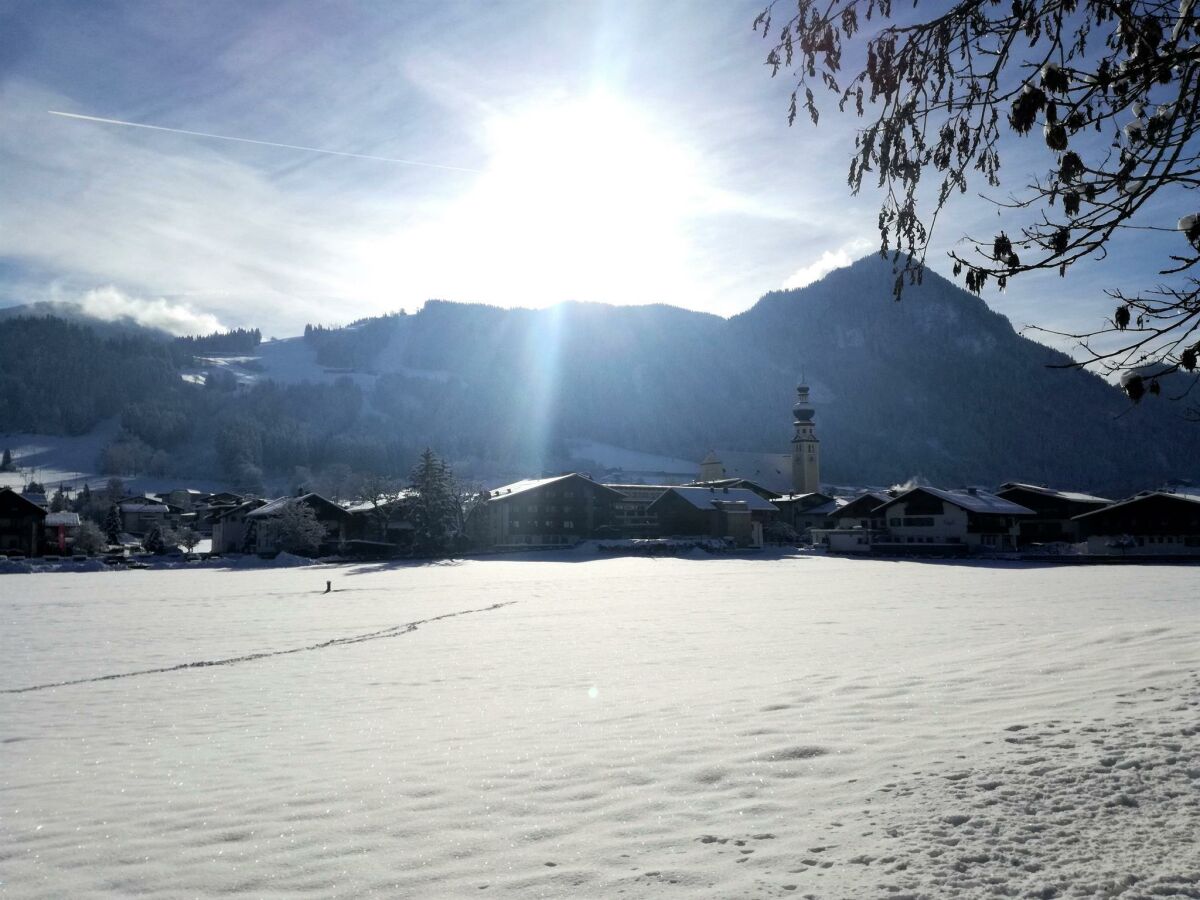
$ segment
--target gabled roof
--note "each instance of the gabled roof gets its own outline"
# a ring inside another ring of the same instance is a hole
[[[666,495],[674,493],[696,508],[703,510],[712,510],[714,501],[723,502],[738,501],[745,502],[751,511],[777,511],[777,507],[751,490],[743,488],[717,488],[682,486],[674,486],[665,491],[663,495],[651,504],[648,510],[661,502]]]
[[[266,501],[258,498],[251,498],[236,505],[229,505],[210,507],[209,519],[213,521],[221,519],[239,512],[248,512],[261,506],[265,505]]]
[[[81,523],[79,513],[75,512],[60,511],[48,513],[45,519],[44,524],[48,526],[78,527]]]
[[[525,479],[490,491],[488,500],[506,500],[514,496],[555,483],[577,478],[584,481],[600,490],[613,494],[614,498],[622,496],[619,491],[602,484],[595,482],[578,473],[570,473],[563,475],[538,479]]]
[[[855,508],[849,515],[859,515],[872,512],[893,499],[892,495],[882,491],[867,491],[850,499],[837,511],[839,514]]]
[[[0,497],[7,497],[15,501],[19,508],[24,508],[27,514],[32,514],[42,516],[47,515],[47,510],[16,491],[8,487],[0,488]]]
[[[839,512],[847,505],[848,501],[843,498],[832,498],[828,502],[799,510],[797,514],[801,516],[818,515],[831,516]]]
[[[882,510],[904,500],[916,492],[924,492],[970,512],[985,514],[1010,515],[1035,515],[1034,511],[981,489],[962,489],[948,490],[925,486],[919,486],[906,491],[885,503],[876,511]]]
[[[1200,495],[1194,494],[1163,491],[1146,491],[1096,510],[1092,510],[1073,517],[1073,521],[1103,513],[1122,507],[1133,504],[1155,497],[1161,497],[1200,504]]]
[[[773,489],[748,478],[736,477],[724,477],[724,478],[706,481],[696,480],[688,483],[683,486],[695,487],[732,488],[736,487],[750,489],[766,499],[773,499],[781,496],[781,492]]]
[[[357,500],[343,504],[343,509],[352,514],[361,514],[374,512],[376,508],[385,509],[398,505],[415,496],[417,491],[407,489],[399,492],[394,496],[381,498],[377,501],[365,500]]]
[[[820,492],[807,492],[805,493],[788,493],[776,498],[771,501],[779,505],[786,505],[799,504],[801,513],[815,507],[825,505],[833,499],[831,495]]]
[[[1000,488],[997,494],[1010,490],[1023,490],[1054,498],[1072,502],[1112,504],[1113,500],[1079,492],[1055,490],[1048,487],[1016,482],[1005,482]]]
[[[165,514],[171,511],[167,504],[157,503],[153,503],[145,501],[139,502],[132,500],[126,500],[117,504],[122,512],[151,513],[160,513]]]
[[[333,513],[339,518],[346,517],[350,515],[346,510],[326,498],[313,492],[297,496],[288,496],[275,499],[248,513],[246,518],[264,518],[281,515],[286,508],[295,504],[302,503],[312,506],[321,507]]]

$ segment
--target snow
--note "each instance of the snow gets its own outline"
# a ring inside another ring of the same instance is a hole
[[[689,480],[696,477],[699,467],[697,462],[624,448],[591,440],[571,439],[566,442],[573,461],[601,466],[610,471],[646,476],[655,481],[663,480],[663,476],[676,476],[668,480]]]
[[[551,484],[575,477],[576,473],[567,474],[544,478],[520,480],[494,489],[490,491],[491,499],[503,499]],[[601,487],[608,487],[604,485],[597,485]]]
[[[669,489],[695,508],[703,510],[712,510],[714,501],[729,502],[744,502],[750,510],[767,511],[776,511],[777,507],[749,489],[743,488],[718,488],[677,486]]]
[[[560,559],[459,561],[438,564],[10,575],[0,578],[0,858],[4,892],[15,897],[345,896],[430,897],[964,897],[1191,896],[1200,882],[1199,646],[1195,569],[1186,566],[1054,567],[861,560],[795,556],[597,559],[570,553]]]
[[[1080,492],[1059,490],[1031,484],[1016,482],[1007,482],[1001,488],[1006,489],[1019,489],[1051,497],[1077,502],[1101,503],[1110,504],[1114,501],[1110,499]]]
[[[981,489],[960,489],[948,490],[925,486],[919,486],[897,496],[883,505],[888,506],[904,500],[914,491],[928,493],[963,509],[978,513],[1009,515],[1034,515],[1033,511],[1014,502],[1001,498],[996,495]]]
[[[0,487],[9,486],[20,491],[32,478],[52,490],[60,484],[79,489],[87,482],[94,488],[105,484],[106,477],[96,472],[102,449],[117,436],[120,422],[113,419],[104,422],[89,434],[78,436],[56,436],[26,433],[0,433],[0,451],[6,448],[11,450],[14,463],[21,471],[0,472]]]

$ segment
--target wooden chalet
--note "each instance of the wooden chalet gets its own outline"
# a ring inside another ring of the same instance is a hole
[[[47,510],[8,487],[0,488],[0,554],[31,557],[40,555],[42,536]]]

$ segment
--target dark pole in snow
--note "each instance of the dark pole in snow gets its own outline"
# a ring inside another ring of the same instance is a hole
[[[331,591],[331,581],[327,580],[326,584],[326,588],[324,593],[330,593]]]

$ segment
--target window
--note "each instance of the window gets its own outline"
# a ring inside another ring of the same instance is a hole
[[[899,517],[893,517],[889,519],[889,525],[892,527],[899,527],[902,523],[902,519]]]
[[[519,520],[514,519],[510,521],[511,527],[515,529],[520,527],[520,523]]]
[[[571,520],[564,520],[562,524],[563,524],[563,528],[568,529],[574,529],[574,522]]]

